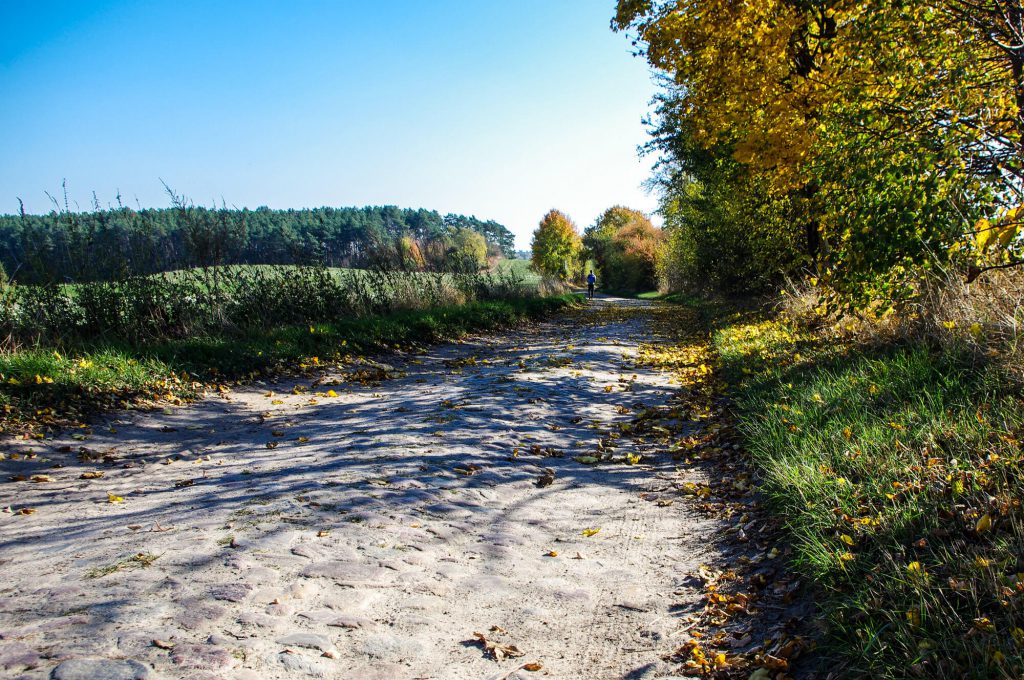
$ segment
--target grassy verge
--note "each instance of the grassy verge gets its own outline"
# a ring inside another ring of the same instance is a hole
[[[719,372],[735,402],[739,429],[762,478],[761,489],[786,528],[794,553],[792,568],[818,586],[819,605],[830,626],[823,652],[836,658],[841,677],[1018,678],[1024,665],[1024,486],[1021,463],[1024,417],[1021,390],[996,363],[986,362],[964,348],[904,344],[868,347],[809,330],[788,318],[756,312],[731,313],[705,307],[711,318]]]
[[[141,345],[104,343],[57,350],[42,348],[23,350],[0,355],[0,431],[27,430],[40,437],[45,426],[80,422],[90,410],[186,401],[206,389],[292,369],[307,369],[314,365],[343,362],[357,356],[401,348],[414,349],[428,343],[456,338],[469,332],[508,326],[528,318],[537,318],[579,302],[578,296],[568,296],[477,302],[464,305],[403,312],[332,323],[286,327],[243,335],[194,338]]]

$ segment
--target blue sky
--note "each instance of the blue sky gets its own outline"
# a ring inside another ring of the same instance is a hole
[[[198,203],[270,208],[390,204],[469,214],[500,221],[516,233],[518,246],[527,248],[530,234],[548,208],[562,208],[583,228],[608,206],[621,203],[650,212],[656,201],[641,189],[653,161],[637,157],[636,147],[647,139],[641,122],[655,89],[643,60],[631,56],[628,37],[609,30],[614,0],[420,0],[249,2],[4,2],[0,3],[0,158],[0,212],[15,213],[19,196],[30,212],[46,212],[52,207],[45,191],[58,196],[65,177],[72,202],[87,209],[94,191],[103,205],[113,202],[118,191],[130,205],[167,206],[160,179]]]

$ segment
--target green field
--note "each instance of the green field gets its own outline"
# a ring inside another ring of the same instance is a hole
[[[346,363],[356,356],[402,348],[415,349],[427,343],[460,336],[469,331],[510,325],[575,303],[573,297],[540,298],[535,284],[526,283],[510,269],[494,273],[454,274],[338,269],[285,266],[239,266],[178,271],[117,281],[41,286],[7,285],[0,300],[0,327],[8,341],[0,356],[0,403],[3,428],[36,429],[49,423],[78,421],[87,410],[188,399],[209,386],[328,363]]]

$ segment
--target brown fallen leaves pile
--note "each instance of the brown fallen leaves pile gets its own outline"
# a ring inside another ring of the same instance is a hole
[[[777,529],[760,507],[755,479],[741,449],[715,374],[715,362],[707,337],[695,331],[701,327],[693,312],[684,308],[654,308],[654,325],[661,335],[674,341],[641,345],[637,358],[638,365],[671,371],[680,388],[665,406],[642,409],[634,418],[627,433],[649,447],[670,453],[679,464],[679,473],[664,477],[670,486],[661,492],[645,494],[645,499],[663,506],[682,499],[701,513],[729,525],[719,538],[718,553],[725,555],[722,564],[702,565],[688,582],[703,591],[703,610],[683,617],[688,638],[664,659],[679,663],[682,675],[751,680],[784,680],[790,677],[794,662],[812,646],[800,621],[808,606],[800,596],[800,583],[786,573],[782,558],[786,552],[774,545]],[[704,471],[708,483],[687,481],[688,469]]]

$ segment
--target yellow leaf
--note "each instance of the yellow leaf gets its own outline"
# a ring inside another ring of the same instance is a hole
[[[854,539],[850,536],[846,534],[842,534],[839,538],[845,544],[849,546],[854,546]]]
[[[88,471],[81,474],[80,477],[82,479],[95,479],[102,478],[104,474],[102,471]]]
[[[922,566],[920,562],[915,561],[908,564],[907,568],[907,572],[910,577],[922,581],[928,581],[929,574],[926,569]]]
[[[609,385],[604,387],[604,391],[607,393],[608,393],[612,392],[613,388],[613,386]]]
[[[600,531],[600,528],[589,528],[585,529],[581,532],[584,537],[590,537],[596,534]]]
[[[980,219],[975,224],[974,229],[976,233],[975,238],[975,245],[979,251],[984,251],[993,241],[995,237],[995,232],[988,219]]]
[[[125,499],[122,497],[109,492],[108,493],[108,503],[122,503]]]
[[[989,618],[985,617],[974,618],[973,622],[976,628],[980,630],[987,631],[991,632],[995,630],[995,626]]]
[[[546,553],[545,552],[545,556],[550,557],[557,557],[559,553],[556,551],[554,551],[553,550]]]
[[[326,396],[332,398],[336,397],[338,396],[336,392],[332,389],[326,392]]]
[[[280,399],[276,399],[272,400],[271,404],[276,405],[280,405],[284,403],[284,401]]]
[[[978,533],[984,532],[990,529],[992,525],[992,517],[987,513],[980,518],[977,523],[975,528]]]
[[[302,443],[306,443],[309,441],[309,437],[301,436],[297,438],[297,442],[301,444]]]

